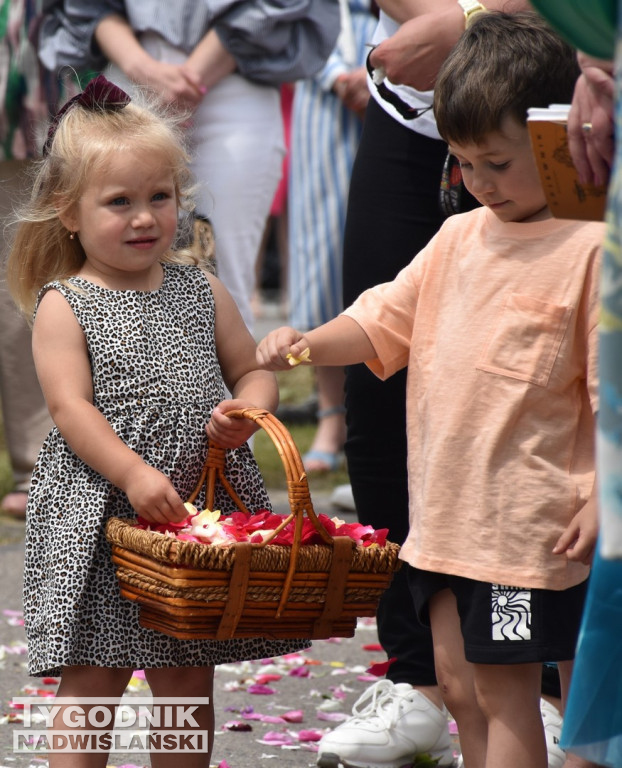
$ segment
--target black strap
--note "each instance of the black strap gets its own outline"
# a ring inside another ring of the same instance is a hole
[[[391,104],[399,113],[404,119],[409,120],[417,119],[422,115],[432,109],[432,106],[421,108],[414,108],[401,99],[399,95],[390,89],[382,82],[379,84],[374,83],[381,98]],[[369,59],[373,48],[372,48],[366,59],[366,65],[367,71],[371,77],[373,83],[373,76],[374,70],[370,63]]]

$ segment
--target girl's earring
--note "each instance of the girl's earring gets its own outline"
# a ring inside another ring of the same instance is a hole
[[[72,240],[76,239],[75,238],[75,232],[71,231],[69,235],[69,239]]]

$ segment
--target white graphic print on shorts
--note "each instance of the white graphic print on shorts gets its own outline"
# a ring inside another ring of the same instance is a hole
[[[492,584],[491,608],[492,640],[531,640],[531,590]]]

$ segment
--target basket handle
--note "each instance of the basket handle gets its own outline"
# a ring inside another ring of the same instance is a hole
[[[283,522],[260,543],[252,544],[253,549],[263,547],[270,543],[291,521],[295,519],[295,526],[289,565],[278,610],[275,617],[279,617],[288,599],[296,568],[297,557],[301,544],[302,528],[305,514],[311,521],[325,543],[333,546],[336,540],[323,527],[316,516],[311,499],[306,475],[300,454],[288,430],[275,416],[265,409],[253,408],[231,410],[226,415],[232,418],[248,418],[264,429],[274,444],[282,461],[286,476],[290,514],[284,517]],[[187,501],[193,502],[205,485],[206,508],[213,509],[216,481],[220,482],[230,497],[241,511],[249,512],[225,476],[225,462],[226,450],[210,440],[208,454],[198,484]],[[350,541],[352,551],[354,542]]]

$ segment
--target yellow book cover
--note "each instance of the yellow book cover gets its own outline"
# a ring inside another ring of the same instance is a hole
[[[552,105],[547,109],[529,109],[527,122],[532,148],[549,208],[554,217],[567,219],[590,220],[604,220],[607,190],[606,185],[596,186],[580,183],[569,151],[566,127],[567,116],[569,105]]]

